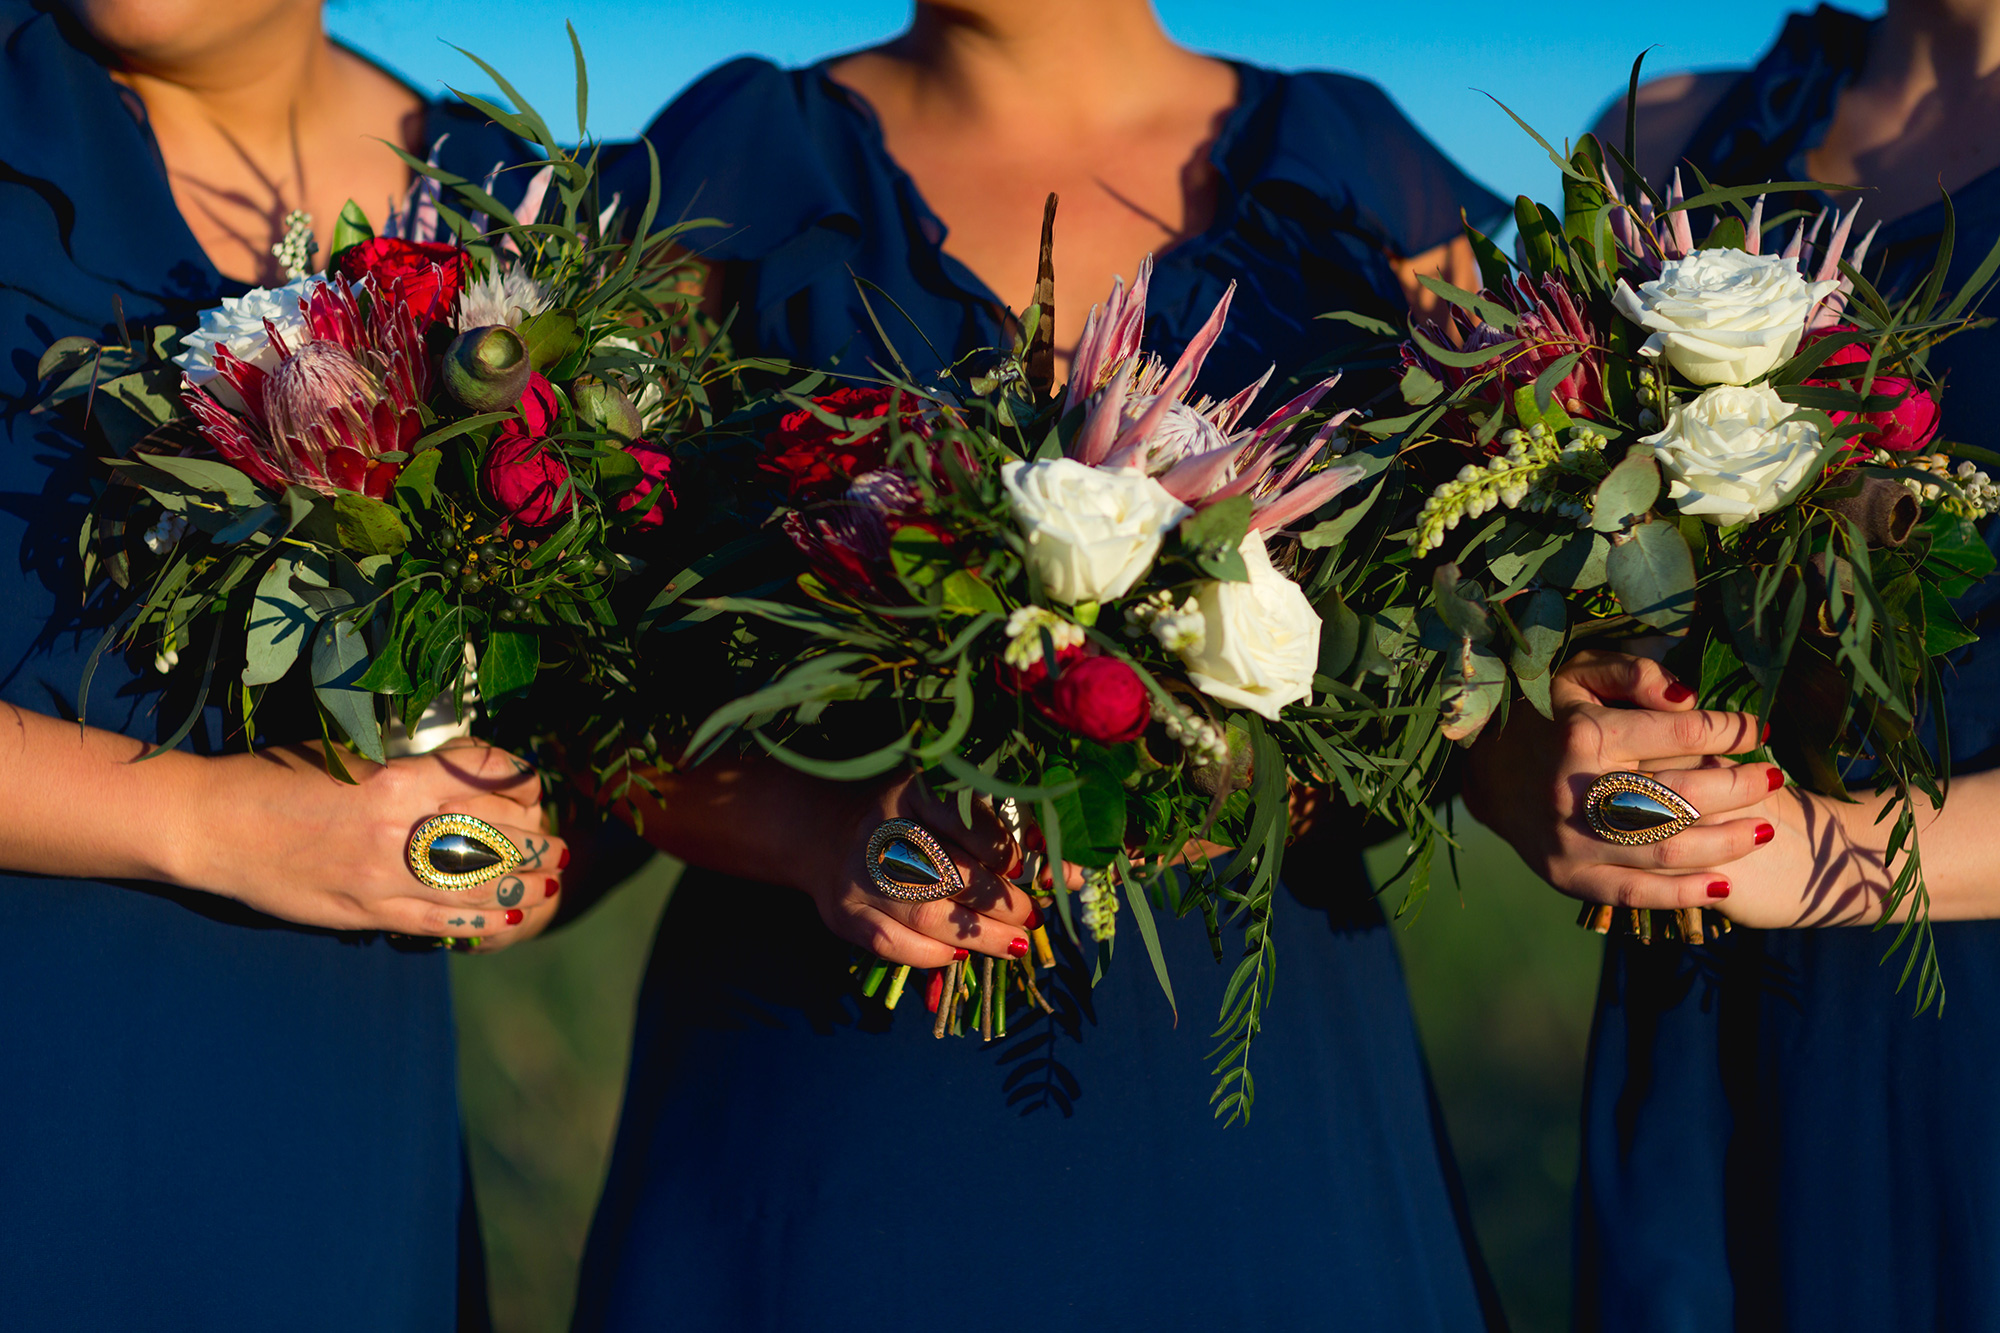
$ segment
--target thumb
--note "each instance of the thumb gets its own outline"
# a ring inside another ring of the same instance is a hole
[[[1571,657],[1558,671],[1551,685],[1551,703],[1558,706],[1625,704],[1656,711],[1679,712],[1695,707],[1696,692],[1655,661],[1630,654],[1588,649]]]

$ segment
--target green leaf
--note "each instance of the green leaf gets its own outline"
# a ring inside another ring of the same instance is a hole
[[[1698,250],[1717,250],[1724,249],[1743,250],[1746,246],[1746,229],[1742,219],[1733,216],[1720,219],[1707,236],[1698,246]]]
[[[1493,637],[1494,625],[1488,610],[1483,590],[1474,580],[1461,580],[1459,568],[1454,564],[1444,564],[1437,569],[1433,578],[1433,585],[1437,614],[1453,635],[1482,645]]]
[[[897,529],[890,542],[891,563],[898,577],[920,600],[929,588],[942,580],[959,565],[951,550],[939,535],[920,527],[910,525]]]
[[[1520,347],[1520,341],[1516,339],[1467,351],[1455,351],[1440,345],[1421,330],[1412,328],[1412,337],[1428,356],[1445,366],[1463,369],[1475,369],[1502,360]]]
[[[1413,406],[1420,406],[1433,402],[1444,392],[1444,387],[1435,377],[1418,365],[1413,364],[1405,368],[1400,380],[1401,392],[1406,402]]]
[[[1254,510],[1254,500],[1249,495],[1237,495],[1211,505],[1181,522],[1179,532],[1182,542],[1194,551],[1237,550],[1247,533]]]
[[[434,505],[437,493],[436,475],[443,456],[441,451],[434,447],[416,452],[401,468],[392,486],[392,493],[399,505],[408,513],[421,508],[427,509]]]
[[[1980,637],[1966,626],[1949,599],[1936,585],[1923,580],[1920,584],[1925,617],[1924,632],[1924,651],[1932,657],[1940,656],[1977,641]]]
[[[1467,641],[1448,657],[1446,682],[1441,695],[1441,733],[1453,742],[1468,743],[1475,739],[1506,697],[1507,668],[1498,655]]]
[[[1111,865],[1122,846],[1125,823],[1125,792],[1121,783],[1104,767],[1080,764],[1076,770],[1061,766],[1045,770],[1043,784],[1061,787],[1076,784],[1053,802],[1062,825],[1064,857],[1073,863],[1099,869]]]
[[[533,369],[545,374],[583,346],[583,338],[575,312],[567,310],[550,310],[534,316],[524,321],[518,331],[529,351]]]
[[[102,351],[95,339],[79,336],[67,336],[56,340],[44,352],[38,364],[37,381],[45,381],[60,375],[66,375],[94,361]]]
[[[271,498],[239,469],[219,461],[160,454],[143,455],[143,465],[165,473],[200,491],[222,495],[227,506],[246,509],[269,503]]]
[[[252,599],[246,625],[246,663],[241,680],[246,687],[268,684],[283,678],[313,635],[317,617],[291,583],[298,564],[289,557],[279,557],[260,579]]]
[[[387,762],[376,714],[373,694],[359,685],[369,663],[365,640],[359,628],[347,619],[331,616],[323,620],[314,635],[311,675],[319,702],[354,748],[375,763]]]
[[[1517,316],[1505,306],[1427,274],[1417,274],[1417,280],[1420,285],[1444,301],[1467,310],[1485,324],[1501,332],[1510,332],[1517,322]]]
[[[983,612],[1002,613],[1004,606],[997,592],[984,580],[967,570],[957,569],[945,577],[942,588],[942,604],[945,610],[967,614],[978,614]]]
[[[478,677],[480,696],[489,703],[526,689],[534,682],[538,670],[540,641],[537,635],[529,631],[496,629],[489,633],[485,647],[478,660]]]
[[[382,501],[353,493],[341,493],[333,499],[333,525],[339,544],[348,551],[369,555],[395,555],[407,548],[411,534],[396,509]]]
[[[1626,540],[1612,546],[1606,565],[1607,578],[1624,611],[1645,623],[1672,635],[1686,632],[1694,602],[1695,574],[1691,554],[1679,531],[1668,523],[1648,522],[1633,529]]]
[[[328,251],[328,263],[331,268],[343,251],[374,238],[373,228],[364,210],[351,198],[344,205],[336,221]]]
[[[1566,604],[1561,594],[1550,588],[1541,588],[1508,604],[1507,608],[1522,642],[1513,652],[1511,664],[1516,676],[1524,680],[1547,675],[1565,639],[1567,624]]]
[[[1361,623],[1359,616],[1345,602],[1336,589],[1328,591],[1315,608],[1322,622],[1317,673],[1336,679],[1342,676],[1354,661],[1360,645]]]
[[[1596,532],[1618,533],[1651,511],[1660,494],[1661,478],[1652,450],[1636,444],[1598,486],[1593,502],[1592,527]]]
[[[1120,857],[1117,862],[1117,870],[1125,891],[1125,895],[1158,981],[1177,1020],[1178,1011],[1152,911],[1144,886],[1134,881],[1130,874],[1127,859]]]
[[[1574,533],[1542,564],[1540,574],[1543,579],[1560,587],[1581,591],[1601,586],[1606,580],[1610,543],[1604,535],[1587,530]]]
[[[1527,195],[1517,196],[1515,207],[1515,218],[1520,249],[1524,265],[1530,274],[1539,278],[1556,267],[1556,249],[1542,212]]]

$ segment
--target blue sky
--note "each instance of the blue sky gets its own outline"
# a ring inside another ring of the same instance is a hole
[[[1624,82],[1636,52],[1655,44],[1647,69],[1661,71],[1746,64],[1768,45],[1788,10],[1809,6],[1769,0],[1677,0],[1671,5],[1570,0],[1508,5],[1488,0],[1375,0],[1155,0],[1168,31],[1189,46],[1285,68],[1324,67],[1361,74],[1381,83],[1426,132],[1473,173],[1504,194],[1552,194],[1555,176],[1544,155],[1483,93],[1502,99],[1553,142],[1580,132]],[[565,5],[525,0],[331,0],[327,17],[332,30],[424,87],[478,87],[484,78],[444,41],[476,51],[518,85],[559,130],[571,122],[574,90],[563,20],[573,20],[591,65],[591,129],[605,137],[632,135],[670,96],[704,70],[737,54],[756,53],[790,64],[878,41],[900,30],[912,8],[907,0],[569,0]]]

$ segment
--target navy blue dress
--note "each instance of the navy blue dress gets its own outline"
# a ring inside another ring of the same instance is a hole
[[[402,952],[378,938],[296,928],[210,895],[156,885],[0,875],[0,1142],[0,1326],[18,1330],[445,1330],[484,1323],[483,1276],[462,1165],[448,975],[443,954]],[[135,330],[164,320],[190,324],[197,310],[241,289],[219,277],[178,214],[155,146],[136,109],[53,13],[22,0],[0,2],[0,435],[0,698],[22,708],[73,718],[80,675],[104,622],[85,612],[76,540],[89,495],[90,462],[50,418],[30,414],[40,353],[61,335],[115,338],[114,301]],[[154,675],[107,658],[91,685],[89,722],[150,740],[170,731],[181,714],[161,701]],[[519,150],[466,111],[433,107],[429,137],[451,131],[447,164],[475,176]],[[197,749],[220,745],[219,727],[197,728]]]
[[[1736,931],[1708,949],[1612,942],[1606,956],[1590,1056],[1579,1199],[1577,1326],[1615,1331],[1986,1329],[2000,1327],[2000,920],[1937,925],[1937,947],[1949,995],[1944,1014],[1913,1017],[1911,992],[1896,990],[1900,967],[1881,964],[1889,936],[1864,929]],[[1802,156],[1824,136],[1838,91],[1860,70],[1872,32],[1871,21],[1827,7],[1789,20],[1775,48],[1731,91],[1685,154],[1719,184],[1808,178]],[[1957,771],[1979,771],[2000,759],[2000,578],[1991,578],[1960,604],[1983,639],[1960,654],[1947,678],[1950,737]],[[1956,337],[1932,355],[1946,379],[1944,437],[1999,449],[2000,334],[1990,329]],[[2000,232],[2000,171],[1954,193],[1958,241],[1951,285],[1962,284]],[[1876,243],[1890,284],[1908,287],[1915,264],[1929,265],[1943,218],[1940,204],[1888,223]]]
[[[1394,945],[1355,854],[1314,859],[1299,851],[1277,908],[1277,996],[1253,1058],[1258,1096],[1250,1124],[1224,1130],[1210,1116],[1210,1033],[1229,967],[1216,965],[1197,921],[1168,922],[1163,941],[1182,1009],[1178,1027],[1136,942],[1128,939],[1095,990],[1073,953],[1055,973],[1056,1017],[1016,1023],[1002,1042],[934,1041],[922,1003],[857,1002],[847,946],[826,931],[804,894],[691,872],[669,902],[641,997],[628,1092],[609,1177],[587,1250],[575,1326],[580,1330],[1067,1330],[1170,1327],[1467,1330],[1497,1325],[1412,1022]],[[942,250],[943,230],[892,160],[866,107],[816,68],[792,72],[746,60],[718,69],[683,95],[648,134],[662,151],[668,215],[725,217],[734,231],[709,252],[739,265],[753,350],[808,361],[882,354],[852,293],[850,270],[886,288],[947,358],[992,341],[1000,303]],[[1317,353],[1312,315],[1344,304],[1394,317],[1402,302],[1381,252],[1418,253],[1453,236],[1461,207],[1488,220],[1499,204],[1445,161],[1374,87],[1351,78],[1242,69],[1242,99],[1213,150],[1225,186],[1212,229],[1161,257],[1154,284],[1154,345],[1176,354],[1231,276],[1243,282],[1217,384],[1237,388],[1278,360],[1281,374]]]

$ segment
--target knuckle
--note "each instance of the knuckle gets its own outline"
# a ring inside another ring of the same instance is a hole
[[[1675,744],[1681,748],[1683,753],[1693,753],[1705,746],[1709,730],[1706,716],[1697,712],[1670,715],[1669,724],[1669,734]]]
[[[1676,837],[1665,840],[1655,846],[1655,859],[1662,868],[1678,868],[1690,865],[1695,859],[1691,850],[1683,839]]]

